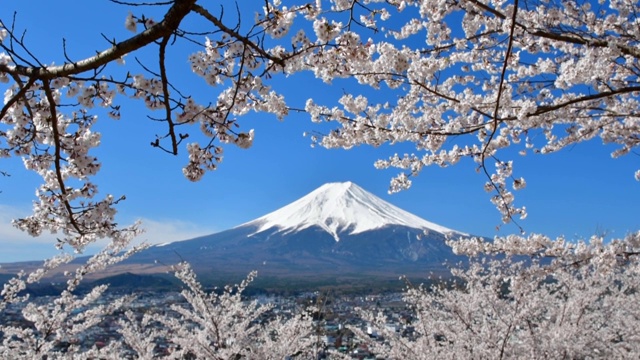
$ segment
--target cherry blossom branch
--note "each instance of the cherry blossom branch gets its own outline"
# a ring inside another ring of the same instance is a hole
[[[584,45],[598,47],[610,47],[611,42],[600,40],[587,40],[571,36],[551,32],[538,29],[531,30],[526,26],[519,22],[514,22],[517,26],[532,35],[579,45]],[[477,0],[465,0],[503,20],[507,18],[507,16],[499,11]],[[618,48],[623,54],[632,56],[636,58],[640,58],[640,49],[617,43],[614,46]]]
[[[272,55],[267,52],[261,47],[252,41],[250,41],[247,37],[243,36],[236,31],[228,27],[223,23],[216,17],[212,15],[209,11],[197,4],[193,4],[193,11],[208,20],[219,29],[229,35],[233,38],[243,43],[246,47],[250,48],[258,53],[265,58],[281,66],[285,66],[283,60]]]
[[[0,120],[6,116],[8,110],[20,99],[24,99],[25,94],[31,87],[35,83],[36,79],[30,77],[26,84],[21,84],[21,82],[17,82],[20,86],[20,90],[15,94],[8,99],[5,104],[0,111]],[[24,102],[27,104],[27,101]]]
[[[576,98],[552,105],[542,106],[539,107],[533,112],[527,115],[529,116],[538,116],[547,113],[555,111],[559,109],[580,103],[595,100],[612,97],[618,95],[627,93],[631,93],[640,91],[640,86],[634,86],[630,87],[625,87],[610,91],[606,92],[602,92],[595,94],[581,96]],[[502,120],[513,120],[518,119],[515,117],[507,117]]]
[[[50,120],[54,143],[54,167],[59,188],[61,193],[60,200],[63,203],[67,213],[68,218],[72,226],[77,232],[81,236],[85,234],[84,230],[81,229],[74,216],[74,212],[68,200],[67,191],[62,172],[62,166],[61,161],[62,157],[61,152],[61,147],[60,134],[58,128],[58,121],[57,116],[56,101],[54,98],[48,81],[46,79],[43,83],[43,89],[49,104]]]
[[[495,106],[493,113],[493,127],[487,139],[480,155],[481,163],[481,167],[490,184],[495,190],[505,206],[503,207],[499,207],[499,210],[519,228],[522,233],[525,230],[519,225],[517,223],[513,217],[514,214],[512,209],[511,202],[507,200],[505,196],[506,190],[502,183],[497,184],[489,173],[485,165],[487,151],[498,129],[499,121],[500,100],[502,96],[507,69],[511,55],[514,37],[514,32],[516,25],[516,20],[518,8],[518,0],[514,0],[509,37],[499,83]]]

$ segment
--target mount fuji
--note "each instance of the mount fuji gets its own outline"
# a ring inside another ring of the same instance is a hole
[[[457,233],[455,231],[422,219],[395,206],[366,191],[352,182],[325,184],[298,200],[269,214],[239,226],[256,226],[254,235],[277,228],[273,234],[285,234],[294,233],[312,227],[318,227],[331,235],[336,241],[340,241],[340,233],[345,233],[353,235],[394,225],[439,232],[443,234]]]
[[[218,278],[227,275],[245,275],[252,270],[258,270],[260,277],[297,278],[339,277],[343,276],[396,278],[400,275],[419,275],[425,277],[431,272],[445,271],[444,263],[454,263],[464,259],[453,254],[445,242],[447,237],[455,238],[466,234],[428,221],[401,209],[368,192],[352,182],[325,184],[303,197],[275,211],[226,231],[193,239],[154,246],[132,257],[120,266],[126,266],[128,271],[155,272],[164,267],[158,264],[170,265],[182,260],[188,261],[201,277]]]

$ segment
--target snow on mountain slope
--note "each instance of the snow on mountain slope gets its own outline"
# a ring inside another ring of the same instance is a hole
[[[277,228],[276,233],[293,233],[314,226],[318,226],[332,235],[336,241],[340,240],[339,233],[346,231],[350,234],[356,234],[390,225],[399,225],[442,233],[460,233],[454,230],[432,223],[399,208],[366,191],[352,182],[325,184],[303,197],[277,210],[266,215],[239,226],[256,226],[257,229],[253,235],[272,228]]]

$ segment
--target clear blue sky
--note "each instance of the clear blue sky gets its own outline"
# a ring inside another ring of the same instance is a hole
[[[305,131],[324,130],[311,123],[307,115],[293,113],[282,122],[269,115],[253,113],[239,120],[243,129],[256,129],[255,145],[247,151],[227,145],[221,166],[198,183],[191,183],[182,176],[181,168],[187,162],[184,154],[174,157],[150,147],[149,143],[165,129],[146,119],[147,111],[139,104],[118,97],[117,102],[123,105],[122,120],[116,121],[102,116],[95,128],[104,134],[102,147],[96,153],[104,164],[97,180],[102,194],[126,195],[128,199],[119,206],[118,221],[125,224],[141,218],[149,232],[141,237],[151,242],[175,241],[224,230],[265,214],[289,203],[327,182],[352,181],[393,204],[435,223],[465,232],[487,236],[517,232],[516,226],[505,226],[497,233],[500,218],[483,189],[484,175],[476,173],[474,163],[463,162],[450,169],[429,168],[414,180],[414,188],[399,194],[387,195],[389,179],[396,174],[396,170],[382,171],[374,169],[373,161],[397,153],[414,152],[409,144],[335,151],[310,147],[310,139],[302,136]],[[597,140],[551,155],[512,156],[515,161],[515,174],[527,178],[527,188],[516,193],[517,203],[527,205],[530,217],[519,224],[528,232],[539,232],[574,239],[604,230],[616,237],[640,228],[640,184],[633,179],[633,174],[640,166],[640,158],[633,154],[620,159],[610,159],[611,149]],[[27,29],[25,40],[31,49],[44,63],[62,63],[62,37],[67,40],[67,54],[76,59],[89,56],[107,46],[100,33],[120,40],[130,34],[123,27],[128,8],[103,1],[67,1],[29,1],[5,3],[0,11],[0,20],[10,22],[13,12],[17,10],[17,29]],[[26,172],[18,159],[1,159],[0,169],[13,174],[0,180],[0,262],[40,259],[56,253],[52,236],[32,239],[11,227],[9,220],[29,213],[39,179],[36,175]],[[347,83],[328,88],[308,75],[274,82],[274,87],[284,93],[291,106],[302,107],[306,98],[313,97],[329,104],[341,95]],[[188,49],[173,49],[169,55],[169,76],[176,85],[202,101],[216,98],[218,89],[206,87],[201,80],[191,74],[187,63]],[[127,63],[134,64],[133,56],[128,56]]]

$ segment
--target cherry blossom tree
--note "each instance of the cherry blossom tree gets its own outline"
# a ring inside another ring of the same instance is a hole
[[[500,260],[475,259],[468,268],[453,269],[454,280],[450,288],[438,284],[430,287],[407,287],[405,299],[413,314],[403,329],[410,330],[403,335],[384,326],[390,319],[383,315],[368,313],[364,315],[379,330],[385,341],[369,343],[375,352],[392,359],[522,358],[635,358],[640,354],[637,339],[640,314],[637,310],[639,280],[637,259],[619,255],[624,252],[637,254],[639,234],[634,234],[625,239],[627,243],[616,242],[608,246],[603,244],[601,238],[595,237],[589,242],[575,244],[546,238],[522,239],[528,251],[509,242],[508,252],[528,253],[534,260],[508,258]],[[453,246],[468,251],[477,247],[462,241]],[[499,249],[498,254],[503,254],[502,244],[489,244],[497,248],[483,250],[483,254]],[[549,256],[539,257],[541,251]]]
[[[174,305],[170,308],[177,316],[160,313],[146,314],[139,321],[130,310],[126,318],[121,321],[123,341],[142,358],[158,358],[155,341],[162,339],[176,347],[170,355],[171,358],[243,359],[283,359],[289,356],[296,356],[300,358],[313,358],[315,354],[314,339],[311,335],[313,328],[312,319],[303,312],[287,317],[277,316],[270,319],[267,315],[273,307],[269,305],[259,305],[254,301],[248,303],[242,300],[243,291],[255,276],[255,272],[239,285],[225,287],[221,294],[204,291],[188,264],[184,263],[175,266],[176,275],[187,287],[181,292],[189,306]]]
[[[99,307],[81,316],[71,317],[72,311],[94,300],[105,288],[98,288],[84,298],[71,294],[83,276],[120,259],[130,240],[140,232],[138,224],[122,227],[115,222],[116,207],[125,197],[98,196],[98,185],[93,181],[102,163],[91,153],[100,143],[100,134],[94,130],[98,112],[120,118],[119,99],[141,100],[153,118],[167,126],[164,134],[153,139],[151,146],[174,155],[186,150],[188,160],[182,171],[193,182],[219,166],[226,145],[250,148],[255,134],[240,127],[242,116],[251,111],[271,113],[282,119],[292,111],[307,112],[312,121],[336,124],[328,134],[311,134],[312,143],[331,149],[407,142],[415,145],[415,154],[393,154],[375,163],[376,167],[402,169],[389,188],[393,192],[409,188],[413,177],[429,166],[449,167],[470,157],[488,178],[484,188],[506,224],[527,217],[526,207],[515,204],[514,191],[526,187],[526,180],[514,173],[515,154],[546,154],[595,138],[616,145],[613,158],[631,153],[640,143],[638,64],[638,4],[630,1],[416,0],[343,0],[283,3],[278,0],[260,2],[255,15],[239,13],[238,18],[223,17],[224,10],[196,0],[179,0],[151,3],[110,0],[131,9],[123,24],[132,34],[126,39],[109,41],[104,49],[85,58],[69,59],[59,66],[33,55],[28,42],[12,19],[0,18],[0,76],[5,98],[0,113],[0,156],[22,158],[26,169],[43,177],[31,216],[15,220],[15,226],[35,237],[46,231],[60,235],[57,247],[69,246],[79,252],[98,239],[110,239],[110,245],[75,273],[69,273],[68,287],[55,310],[29,305],[24,316],[36,325],[28,330],[3,328],[3,354],[13,351],[31,358],[53,350],[50,340],[77,333],[122,304]],[[416,338],[390,341],[389,357],[410,357],[412,349],[425,349],[425,354],[466,353],[468,357],[526,356],[561,357],[637,356],[636,338],[638,319],[635,311],[638,263],[638,233],[604,244],[600,238],[577,244],[534,234],[493,239],[464,239],[451,243],[456,251],[471,255],[501,253],[534,257],[534,263],[491,262],[453,271],[464,283],[451,291],[416,289],[407,291],[407,301],[416,308]],[[228,324],[244,336],[233,341],[215,337],[201,320],[213,311],[188,272],[177,271],[190,290],[184,294],[193,308],[182,312],[196,328],[182,328],[167,319],[164,325],[187,337],[197,330],[202,343],[213,347],[244,342],[247,317]],[[290,104],[270,80],[282,75],[291,77],[306,71],[328,84],[346,80],[352,83],[336,104],[320,104],[311,91],[305,104]],[[192,72],[220,91],[217,97],[203,103],[173,85],[165,67],[168,56],[185,56]],[[23,300],[19,291],[69,258],[59,257],[46,263],[41,271],[13,279],[3,287],[1,306]],[[156,53],[154,68],[138,68],[126,62],[126,56],[151,47]],[[122,336],[132,339],[146,328],[149,318],[133,324],[124,319]],[[191,54],[174,54],[175,43],[191,43],[199,48]],[[141,337],[130,345],[143,357],[151,350]],[[144,16],[147,6],[164,9],[162,20]],[[370,101],[370,94],[383,91],[394,95],[384,102]],[[251,305],[242,310],[246,316],[258,316],[262,310]],[[194,18],[206,24],[206,30],[190,28]],[[561,337],[561,332],[574,335],[577,342]]]

